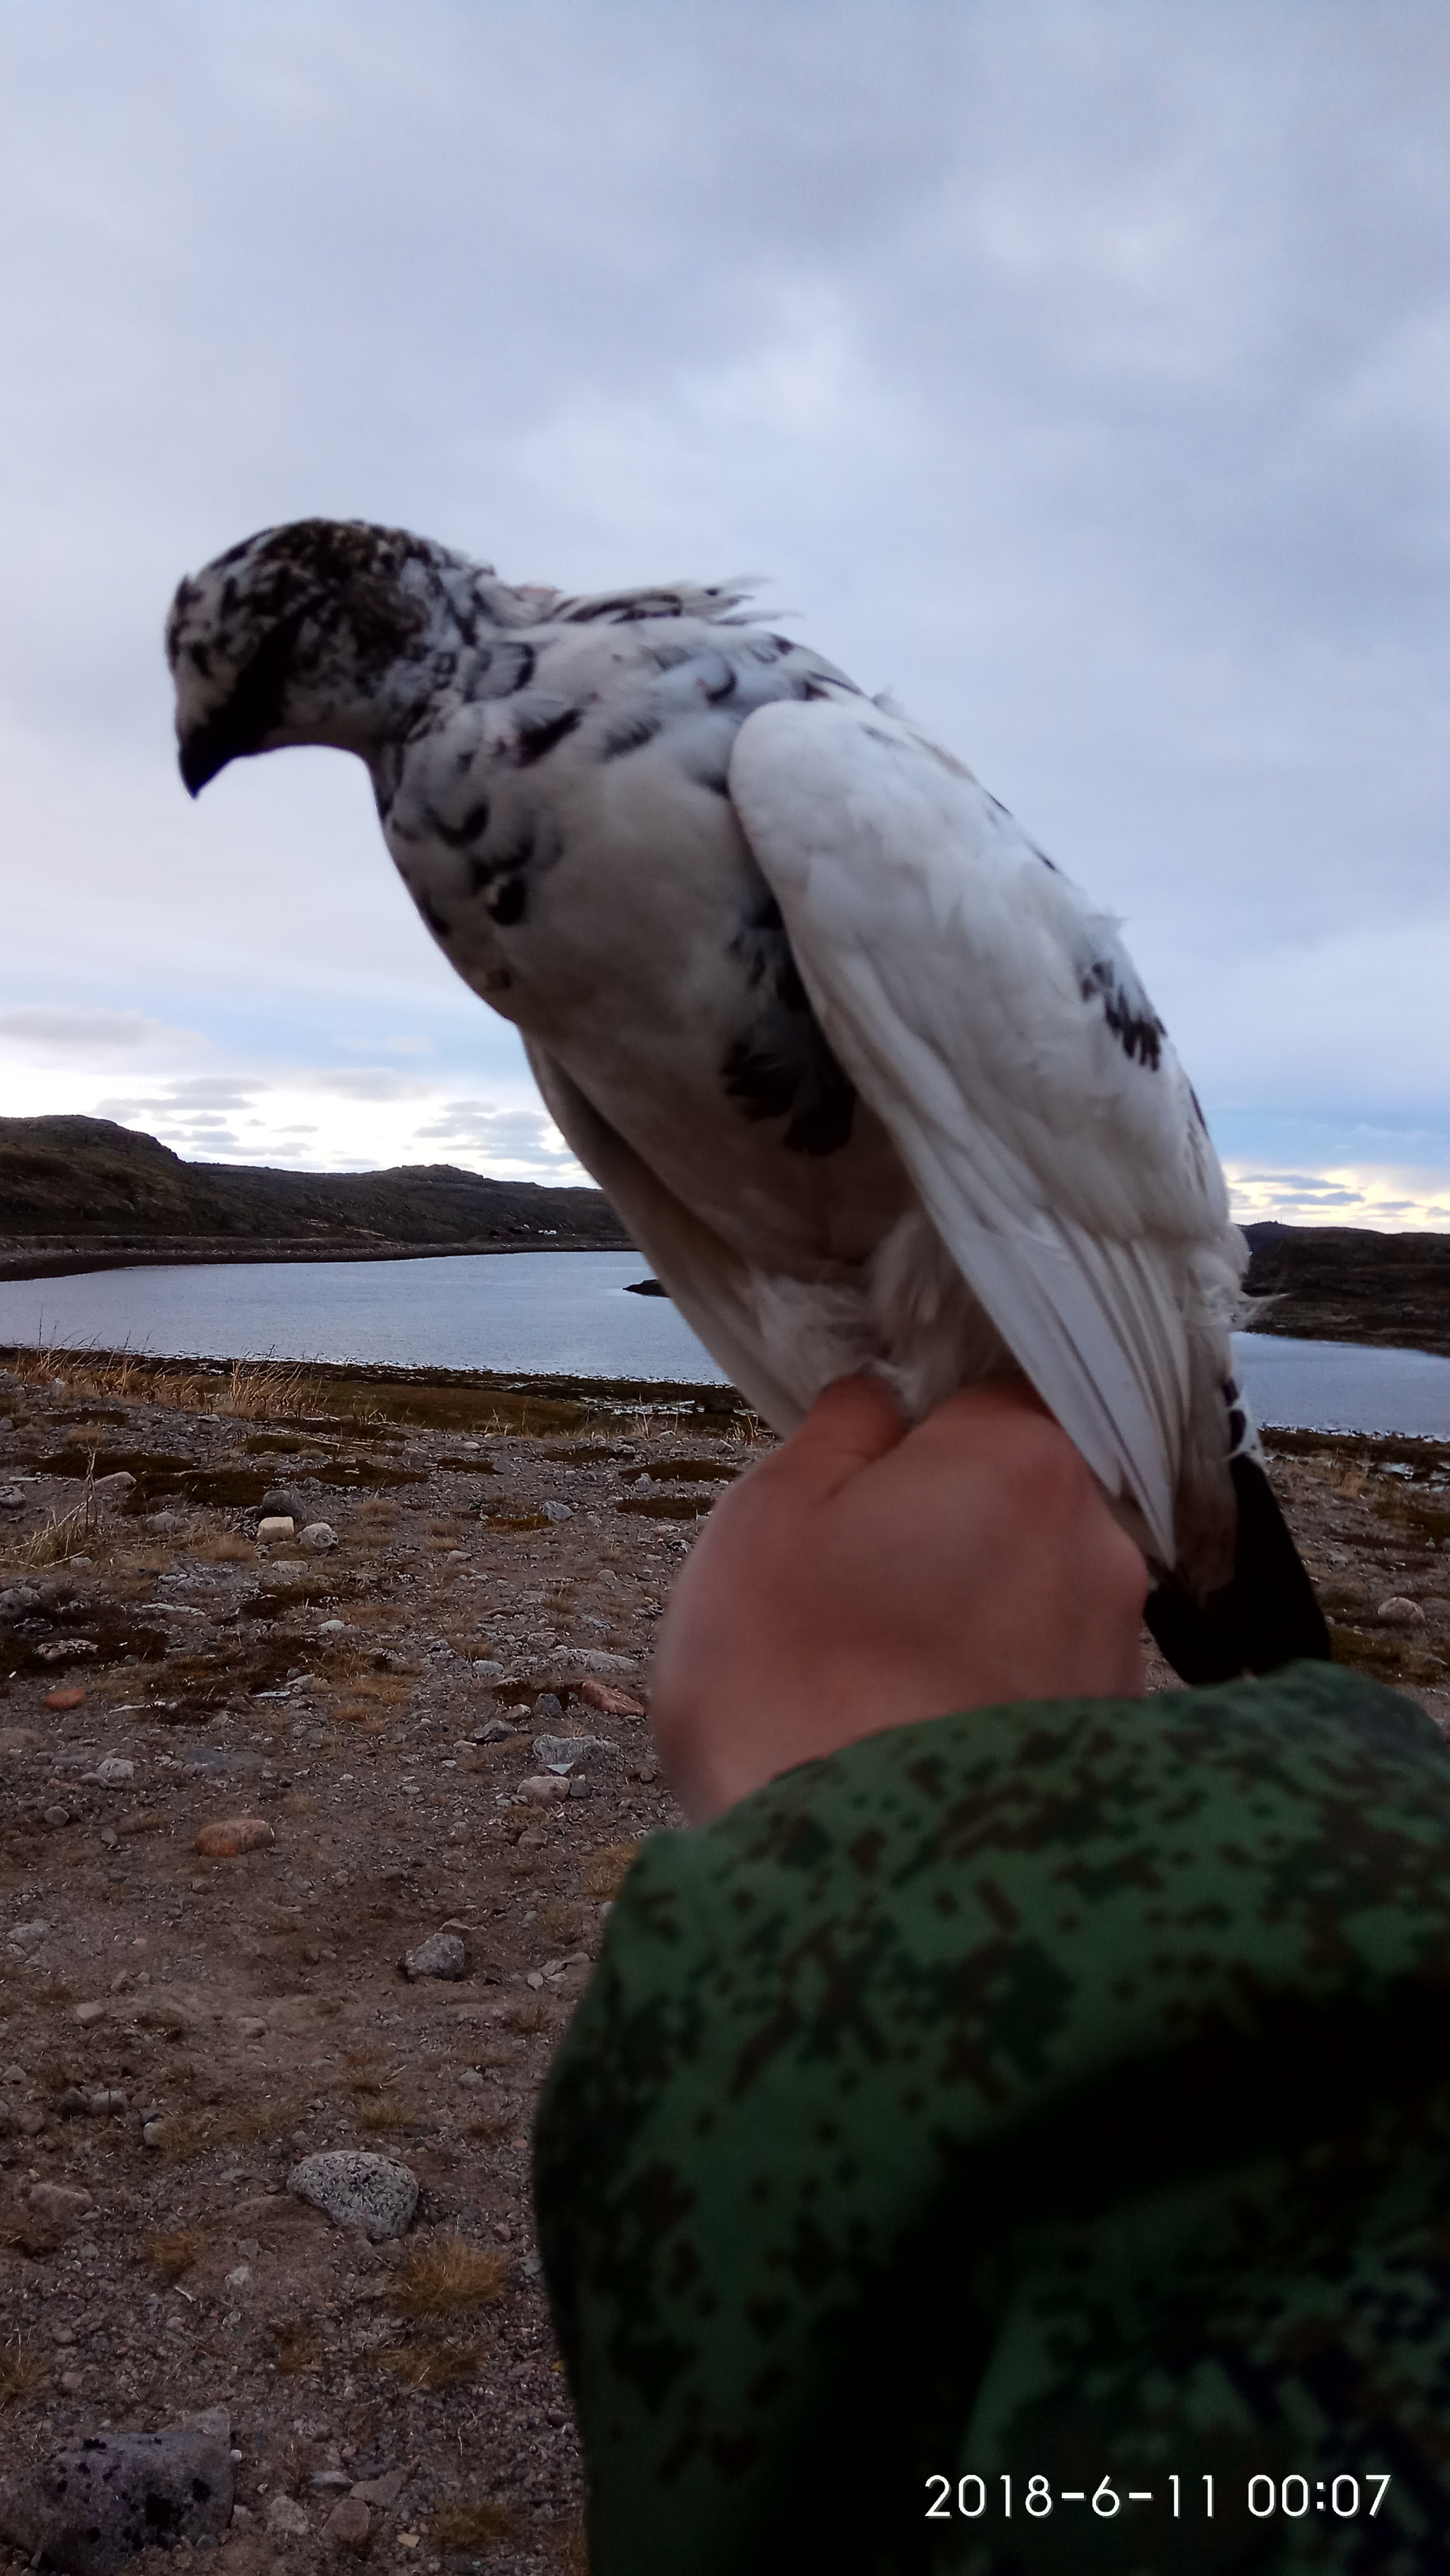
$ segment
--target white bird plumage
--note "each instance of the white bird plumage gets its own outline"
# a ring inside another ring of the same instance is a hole
[[[336,742],[368,761],[389,848],[429,927],[465,980],[519,1026],[547,1106],[706,1345],[766,1418],[788,1432],[831,1378],[864,1364],[886,1372],[916,1415],[958,1384],[1017,1365],[1057,1416],[1177,1597],[1178,1662],[1195,1677],[1324,1649],[1318,1611],[1254,1460],[1257,1442],[1233,1383],[1231,1343],[1246,1253],[1194,1095],[1110,920],[1044,856],[960,762],[813,653],[739,617],[739,591],[673,587],[591,600],[508,588],[490,570],[402,532],[314,521],[258,535],[179,588],[168,629],[184,775],[194,792],[232,758],[300,741]],[[1268,1602],[1209,1647],[1182,1628],[1192,1606],[1243,1576],[1246,1506],[1265,1557]]]

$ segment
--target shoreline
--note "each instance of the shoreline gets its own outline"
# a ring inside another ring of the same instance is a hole
[[[410,1244],[359,1244],[355,1238],[332,1240],[259,1239],[240,1244],[228,1239],[83,1247],[0,1248],[0,1284],[80,1276],[119,1269],[378,1262],[474,1257],[534,1252],[569,1253],[632,1250],[631,1245],[607,1245],[580,1235],[570,1238],[451,1241]]]

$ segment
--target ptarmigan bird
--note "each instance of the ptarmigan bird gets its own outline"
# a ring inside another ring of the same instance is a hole
[[[1149,1624],[1184,1678],[1205,1681],[1329,1651],[1324,1622],[1264,1477],[1257,1438],[1233,1381],[1230,1337],[1246,1253],[1194,1095],[1110,920],[1051,862],[958,760],[816,653],[742,616],[742,590],[675,585],[589,597],[506,585],[489,568],[405,531],[313,520],[261,531],[179,586],[168,624],[183,780],[194,795],[233,759],[297,744],[332,744],[367,763],[389,852],[431,933],[471,988],[519,1028],[547,1107],[706,1346],[764,1417],[788,1433],[828,1381],[865,1364],[885,1373],[914,1417],[964,1381],[1021,1369],[1071,1436],[1157,1573]]]

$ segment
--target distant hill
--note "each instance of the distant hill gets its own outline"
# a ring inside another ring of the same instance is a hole
[[[1252,1319],[1254,1330],[1298,1337],[1399,1346],[1450,1355],[1450,1236],[1424,1233],[1388,1234],[1346,1227],[1294,1227],[1268,1222],[1244,1228],[1253,1250],[1246,1284],[1251,1295],[1276,1300]]]
[[[629,1239],[602,1193],[589,1188],[559,1188],[481,1177],[448,1165],[410,1166],[363,1174],[326,1174],[185,1161],[153,1137],[110,1121],[80,1116],[0,1118],[0,1277],[39,1276],[112,1265],[122,1260],[329,1259],[524,1248],[629,1249]]]
[[[0,1278],[51,1276],[136,1262],[378,1259],[465,1251],[631,1249],[630,1240],[603,1194],[589,1188],[556,1188],[481,1177],[448,1165],[408,1166],[364,1174],[327,1174],[184,1161],[154,1137],[99,1118],[0,1118]],[[1295,1227],[1267,1220],[1244,1228],[1252,1249],[1248,1293],[1272,1301],[1253,1317],[1254,1329],[1275,1334],[1413,1347],[1450,1356],[1450,1236],[1330,1227]]]

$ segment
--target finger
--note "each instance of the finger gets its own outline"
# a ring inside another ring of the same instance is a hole
[[[863,1373],[835,1381],[817,1400],[809,1415],[771,1464],[801,1494],[824,1498],[834,1493],[852,1477],[891,1452],[905,1439],[909,1427],[894,1395],[881,1378]]]

